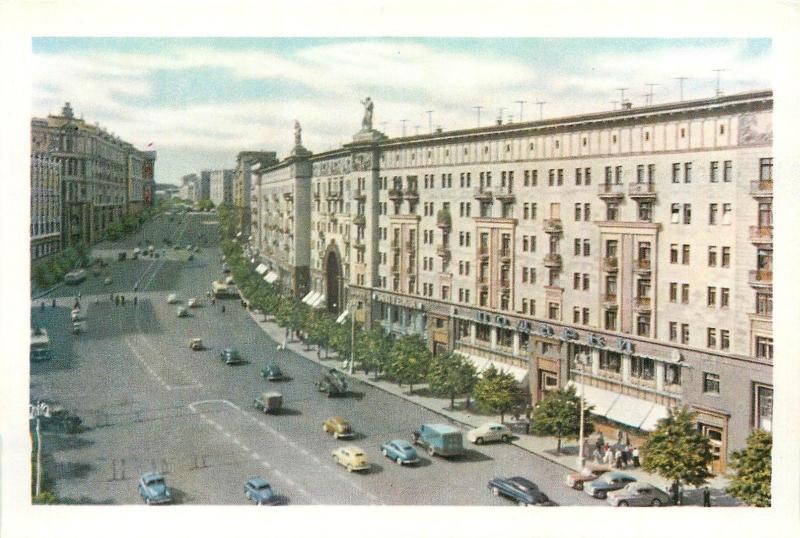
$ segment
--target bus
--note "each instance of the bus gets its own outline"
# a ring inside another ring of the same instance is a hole
[[[239,293],[237,287],[232,284],[227,284],[223,281],[219,280],[214,280],[216,281],[212,281],[212,292],[216,298],[234,298],[239,297]]]

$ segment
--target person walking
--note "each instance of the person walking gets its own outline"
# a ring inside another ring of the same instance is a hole
[[[44,301],[41,301],[40,306],[40,311],[44,311],[45,309],[45,305]]]
[[[119,306],[120,302],[120,296],[116,294],[114,298],[115,306]]]
[[[53,299],[52,302],[52,308],[55,308],[56,306],[56,299]]]
[[[600,432],[598,437],[596,441],[596,448],[600,451],[602,452],[604,447],[605,442],[604,437],[602,432]]]
[[[621,449],[617,448],[614,454],[614,463],[616,468],[619,469],[622,467],[622,454]]]
[[[221,309],[222,313],[225,313],[226,310],[225,305],[222,305]]]
[[[121,303],[123,307],[125,303],[125,299],[124,294],[121,298]]]
[[[613,462],[613,454],[610,448],[611,447],[606,447],[606,449],[603,460],[603,463],[610,466]]]
[[[134,296],[133,303],[134,306],[137,306],[138,302],[138,297],[136,296]]]
[[[629,464],[630,460],[630,447],[629,445],[625,445],[622,450],[622,462],[623,466],[627,468]]]
[[[640,454],[639,449],[638,447],[634,447],[632,452],[632,456],[633,466],[637,469],[640,465]]]
[[[703,490],[703,506],[706,507],[711,507],[711,495],[708,486],[705,486]]]

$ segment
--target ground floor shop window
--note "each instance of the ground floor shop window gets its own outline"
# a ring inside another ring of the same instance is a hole
[[[644,380],[653,380],[655,376],[655,363],[652,359],[641,357],[631,357],[631,377],[638,378]]]
[[[509,329],[498,329],[498,335],[497,344],[506,347],[512,347],[513,343],[513,331]]]
[[[621,358],[620,354],[613,352],[606,352],[600,354],[600,360],[599,369],[606,373],[619,374],[621,369]]]
[[[767,432],[771,432],[773,399],[773,391],[772,387],[758,384],[753,388],[755,389],[754,400],[754,426]]]
[[[486,343],[490,342],[491,336],[491,327],[487,325],[483,324],[476,324],[476,339]]]

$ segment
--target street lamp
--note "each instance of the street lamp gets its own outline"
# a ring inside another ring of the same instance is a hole
[[[41,492],[41,446],[42,442],[41,437],[40,420],[41,416],[50,417],[50,412],[49,407],[45,402],[40,402],[36,405],[29,405],[30,419],[36,419],[37,456],[36,472],[35,495],[39,496]]]
[[[579,399],[580,411],[579,436],[579,453],[577,463],[581,470],[585,464],[584,445],[584,381],[582,376],[581,378]],[[577,353],[575,356],[575,361],[583,367],[587,366],[589,364],[590,358],[587,353]]]
[[[349,367],[349,373],[352,377],[353,373],[354,351],[355,329],[355,318],[354,320],[355,312],[355,301],[351,300],[350,306],[351,328],[351,345]]]

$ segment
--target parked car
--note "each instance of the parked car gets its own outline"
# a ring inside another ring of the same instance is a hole
[[[106,285],[110,285],[112,282],[112,278],[110,277],[106,277],[104,280],[104,284]]]
[[[317,384],[318,390],[321,392],[326,392],[329,397],[347,394],[348,386],[345,376],[340,372],[334,369],[330,369]]]
[[[227,364],[239,364],[243,362],[240,354],[237,349],[233,348],[224,348],[220,353],[222,360]]]
[[[263,478],[259,476],[255,476],[248,479],[244,486],[244,491],[246,498],[254,502],[258,505],[274,505],[278,503],[278,498],[267,481]]]
[[[203,350],[204,348],[203,342],[201,338],[194,338],[190,341],[189,345],[190,349],[196,351]]]
[[[395,461],[398,465],[409,464],[414,464],[420,462],[417,452],[411,443],[405,440],[396,439],[383,444],[382,444],[380,448],[383,455],[389,459]]]
[[[278,364],[273,362],[268,364],[260,371],[260,375],[266,379],[270,381],[278,381],[286,379],[286,377],[281,370]]]
[[[139,492],[146,504],[164,504],[172,502],[172,496],[170,491],[166,484],[164,477],[159,473],[150,472],[141,476],[138,485]]]
[[[127,256],[127,252],[118,252],[118,261],[122,261],[126,260]]]
[[[167,303],[170,304],[175,304],[178,302],[178,298],[176,294],[172,293],[167,296]]]
[[[497,441],[508,442],[513,435],[507,426],[494,422],[488,422],[474,429],[470,430],[467,434],[467,439],[471,442],[479,445],[485,442],[493,442]]]
[[[190,298],[187,302],[187,306],[190,308],[195,308],[201,306],[201,305],[200,301],[196,298],[192,297],[194,298]]]
[[[264,412],[265,414],[270,413],[275,413],[279,411],[282,405],[282,395],[277,392],[264,392],[254,400],[254,407]]]
[[[344,438],[352,438],[354,435],[350,424],[347,420],[340,416],[335,416],[325,420],[323,426],[323,431],[326,433],[331,433],[335,439]]]
[[[555,505],[545,494],[541,492],[536,484],[522,477],[516,476],[515,477],[505,478],[496,477],[488,482],[488,487],[494,495],[498,496],[502,495],[515,501],[521,506],[536,505]]]
[[[180,318],[186,317],[190,316],[188,311],[185,307],[181,306],[179,306],[176,310],[176,316]]]
[[[671,500],[668,494],[648,483],[642,482],[634,482],[629,484],[622,489],[608,493],[607,498],[608,504],[621,507],[634,506],[652,506],[657,507],[671,504]]]
[[[581,471],[568,473],[566,476],[566,484],[570,487],[577,490],[582,490],[584,487],[584,483],[593,481],[599,477],[602,473],[611,471],[612,470],[611,466],[604,464],[588,463]]]
[[[332,456],[337,463],[347,468],[349,472],[360,470],[368,470],[370,466],[365,453],[362,449],[356,446],[351,445],[338,448],[332,451]]]
[[[596,498],[605,499],[609,492],[618,490],[623,488],[629,484],[636,481],[634,477],[618,471],[613,471],[605,473],[583,487],[586,493]]]
[[[412,432],[412,439],[415,444],[421,446],[427,450],[428,454],[432,456],[438,454],[446,457],[463,455],[465,451],[463,444],[462,432],[457,428],[444,424],[423,424],[418,431]]]

